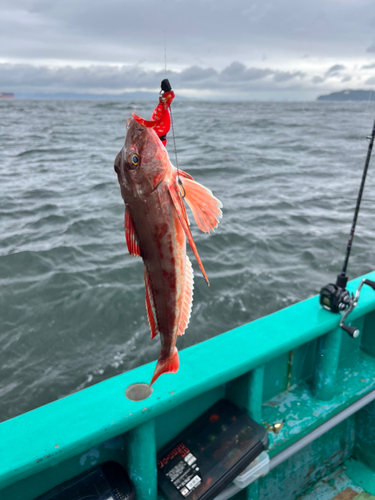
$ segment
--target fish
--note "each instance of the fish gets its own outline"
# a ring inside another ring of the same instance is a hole
[[[167,151],[154,129],[146,126],[133,118],[128,118],[124,145],[116,157],[114,165],[125,206],[125,234],[128,251],[131,256],[142,258],[145,266],[144,278],[147,315],[151,331],[151,340],[159,334],[161,342],[161,350],[150,385],[154,384],[161,375],[167,373],[177,373],[179,366],[179,358],[176,346],[177,337],[184,334],[190,320],[193,298],[194,275],[192,265],[186,251],[186,240],[188,241],[197,261],[204,278],[209,286],[208,279],[194,242],[184,201],[188,205],[199,228],[204,232],[208,233],[216,228],[222,215],[222,205],[209,189],[194,181],[192,176],[172,165]]]

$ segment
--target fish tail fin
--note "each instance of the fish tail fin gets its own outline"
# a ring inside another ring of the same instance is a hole
[[[179,366],[179,359],[178,352],[176,347],[174,347],[174,351],[166,360],[162,360],[159,358],[155,369],[153,377],[150,384],[151,385],[157,380],[159,376],[165,373],[177,373]]]

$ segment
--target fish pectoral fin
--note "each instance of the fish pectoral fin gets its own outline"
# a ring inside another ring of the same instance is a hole
[[[125,210],[125,232],[126,240],[128,251],[131,256],[137,256],[141,257],[140,248],[137,235],[135,231],[134,225],[128,210]]]
[[[145,269],[145,284],[146,306],[147,314],[149,323],[151,330],[151,340],[159,334],[157,319],[156,314],[156,310],[154,302],[147,269]]]
[[[159,358],[151,381],[150,386],[157,380],[159,376],[165,373],[177,373],[179,366],[179,359],[178,352],[176,347],[174,347],[173,353],[166,359]]]
[[[189,225],[185,206],[182,198],[178,190],[177,184],[173,182],[169,186],[169,192],[173,203],[178,215],[179,219],[187,238],[191,248],[196,258],[202,273],[207,284],[209,285],[209,282],[207,276],[200,258],[194,241],[191,233]]]
[[[194,181],[194,179],[191,175],[184,171],[180,169],[178,171],[180,176],[185,177],[183,178],[189,179],[193,181]]]
[[[208,233],[213,230],[218,226],[219,220],[222,216],[221,208],[223,204],[215,197],[214,197],[211,191],[202,185],[187,177],[182,180],[182,186],[180,186],[180,190],[192,212],[195,220],[198,226],[203,232]]]
[[[182,307],[181,314],[179,322],[178,331],[178,335],[183,335],[188,325],[190,319],[192,308],[193,299],[194,277],[193,269],[190,260],[186,254],[186,262],[185,281],[183,302]]]

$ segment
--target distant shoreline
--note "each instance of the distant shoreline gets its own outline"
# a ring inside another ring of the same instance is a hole
[[[60,100],[113,101],[154,101],[157,97],[157,92],[125,92],[121,94],[80,94],[68,92],[52,93],[44,93],[40,92],[30,93],[19,93],[15,94],[8,92],[0,92],[0,100],[18,99],[35,100]],[[375,90],[344,90],[339,92],[335,92],[325,95],[321,95],[316,98],[301,100],[297,98],[294,100],[289,99],[281,100],[269,99],[271,100],[257,99],[233,99],[233,95],[231,99],[220,98],[208,98],[204,99],[194,98],[189,98],[177,95],[175,100],[184,101],[199,101],[238,102],[297,102],[362,102],[371,100],[375,100]]]
[[[15,97],[13,93],[7,92],[0,92],[0,99],[13,99]]]
[[[65,93],[55,93],[47,94],[37,92],[39,93],[17,93],[15,97],[18,99],[29,99],[52,100],[97,100],[118,101],[141,100],[155,100],[155,96],[157,96],[157,92],[154,93],[150,92],[144,92],[124,93],[115,95],[109,94],[87,94]]]
[[[354,102],[357,101],[368,101],[371,99],[375,99],[375,91],[369,90],[345,90],[340,92],[336,92],[326,95],[322,95],[317,98],[317,101],[333,101],[337,102],[350,101]]]

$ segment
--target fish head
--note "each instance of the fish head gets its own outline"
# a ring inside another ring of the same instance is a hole
[[[127,131],[124,146],[116,157],[114,167],[117,174],[121,189],[122,195],[125,201],[129,201],[133,198],[145,197],[152,192],[172,168],[169,159],[167,151],[154,130],[143,125],[138,122],[133,118],[129,118],[126,123]]]

